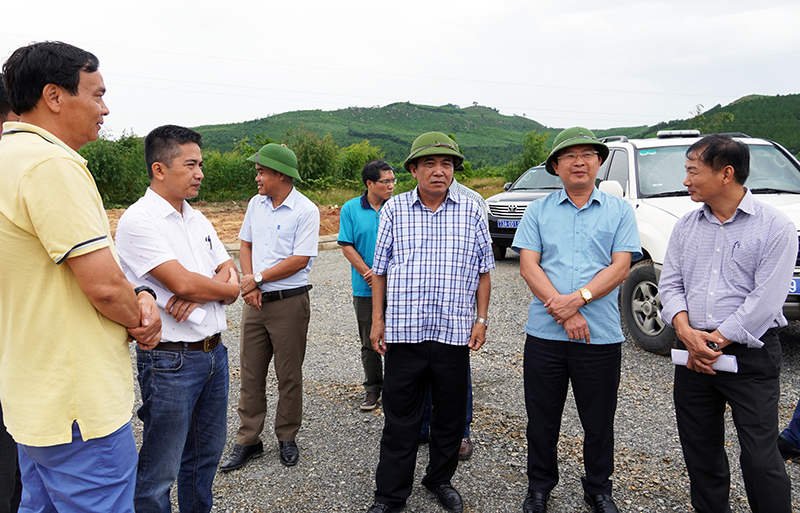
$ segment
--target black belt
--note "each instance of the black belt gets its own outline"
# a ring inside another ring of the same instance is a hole
[[[209,352],[216,348],[221,343],[221,334],[218,333],[203,340],[194,342],[160,342],[154,349],[159,350],[182,351],[198,351]]]
[[[262,301],[276,301],[303,294],[311,290],[314,287],[310,284],[305,286],[284,290],[278,291],[262,292]]]

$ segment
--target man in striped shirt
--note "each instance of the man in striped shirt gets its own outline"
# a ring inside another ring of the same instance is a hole
[[[490,289],[489,272],[494,266],[487,225],[477,203],[461,195],[448,192],[454,171],[463,161],[463,156],[453,140],[440,132],[429,132],[416,139],[404,166],[419,181],[416,189],[393,198],[382,208],[373,266],[373,316],[371,338],[374,350],[385,356],[384,387],[383,398],[385,422],[376,477],[375,501],[367,513],[384,513],[402,509],[412,488],[419,432],[428,392],[432,392],[433,414],[431,422],[430,461],[422,484],[434,494],[446,510],[463,512],[463,501],[450,482],[458,463],[458,453],[465,426],[469,349],[478,350],[485,341]]]
[[[662,319],[676,329],[679,348],[689,350],[688,365],[675,368],[674,397],[678,430],[690,479],[692,505],[697,512],[729,512],[730,475],[724,440],[724,416],[726,404],[730,405],[741,447],[741,465],[749,503],[753,512],[787,513],[791,511],[790,481],[775,442],[782,352],[776,329],[787,324],[782,309],[797,256],[798,243],[796,227],[783,213],[759,201],[744,185],[749,173],[749,151],[746,145],[727,136],[707,135],[687,150],[685,185],[693,201],[704,203],[701,208],[685,215],[673,228],[659,285],[663,306]],[[737,357],[739,372],[717,372],[711,367],[723,353]]]

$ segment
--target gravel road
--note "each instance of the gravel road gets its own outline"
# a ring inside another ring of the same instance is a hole
[[[267,453],[240,470],[217,475],[214,486],[216,512],[310,512],[333,511],[364,512],[371,505],[383,417],[381,409],[366,413],[358,410],[363,393],[357,326],[351,300],[349,266],[340,251],[322,251],[314,262],[310,278],[312,312],[304,370],[304,423],[296,439],[301,451],[298,465],[289,469],[280,464],[272,426],[277,395],[273,369],[268,375],[268,424],[262,436]],[[526,417],[523,398],[523,327],[531,294],[519,274],[519,257],[511,255],[492,272],[491,324],[485,346],[471,357],[474,389],[474,419],[471,435],[476,448],[471,460],[460,464],[452,482],[465,499],[465,512],[519,512],[526,492]],[[623,344],[622,375],[616,421],[616,469],[613,476],[615,497],[622,512],[690,511],[688,480],[679,444],[672,403],[673,366],[668,359],[639,349],[629,340]],[[571,393],[564,412],[559,448],[560,484],[553,490],[549,506],[550,513],[590,512],[582,500],[582,431]],[[781,427],[788,423],[800,393],[800,327],[792,325],[783,332],[784,352],[780,412]],[[227,307],[229,329],[223,337],[230,354],[231,388],[228,413],[229,435],[223,459],[232,451],[238,422],[236,411],[239,383],[239,333],[242,300]],[[731,504],[733,512],[749,512],[738,461],[738,444],[729,412],[726,437],[732,472]],[[437,512],[444,511],[420,483],[427,460],[427,446],[420,446],[414,488],[407,504],[406,512]],[[793,480],[800,480],[800,465],[788,463],[787,468]],[[793,486],[794,508],[800,503],[800,492]],[[134,417],[134,429],[139,435],[142,424]]]

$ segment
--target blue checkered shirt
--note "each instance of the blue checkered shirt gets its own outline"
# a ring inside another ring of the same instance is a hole
[[[675,314],[687,310],[691,327],[697,330],[718,330],[726,339],[755,348],[764,346],[760,339],[768,329],[787,325],[782,309],[789,287],[797,257],[798,243],[797,231],[791,220],[777,209],[756,200],[748,189],[733,216],[722,224],[706,205],[683,216],[675,226],[671,235],[659,284],[659,292],[663,304],[662,319],[671,325]]]
[[[387,289],[384,339],[386,343],[415,343],[433,341],[451,345],[466,345],[469,340],[474,320],[475,303],[480,274],[486,273],[495,267],[487,225],[477,203],[461,195],[448,193],[446,199],[436,212],[421,204],[416,189],[392,198],[382,207],[372,273],[387,276]]]

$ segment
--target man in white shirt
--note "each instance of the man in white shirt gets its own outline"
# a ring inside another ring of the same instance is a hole
[[[238,272],[211,224],[200,212],[192,209],[185,200],[197,197],[202,178],[201,134],[172,124],[153,129],[145,140],[145,155],[150,183],[145,195],[124,213],[117,228],[116,240],[123,269],[132,282],[147,285],[156,291],[162,322],[162,341],[152,350],[137,350],[138,377],[144,401],[137,414],[144,423],[135,492],[136,513],[170,513],[170,488],[177,478],[179,507],[182,511],[209,512],[213,501],[211,487],[225,443],[227,427],[228,367],[227,349],[221,343],[221,333],[227,328],[224,306],[236,300],[239,291]]]
[[[251,199],[239,236],[241,240],[240,262],[243,273],[241,291],[244,302],[241,333],[241,379],[238,412],[241,422],[232,454],[219,468],[224,471],[239,469],[250,459],[263,456],[263,444],[260,438],[266,415],[265,380],[269,364],[273,357],[278,386],[278,398],[274,431],[278,440],[280,461],[287,466],[296,465],[300,453],[295,440],[302,421],[302,373],[310,311],[308,275],[318,246],[320,218],[318,207],[293,187],[293,180],[301,181],[295,154],[284,145],[269,143],[247,160],[255,164],[258,194]]]

